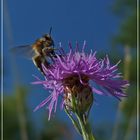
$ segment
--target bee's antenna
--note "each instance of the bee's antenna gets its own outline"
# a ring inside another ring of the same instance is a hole
[[[49,34],[51,36],[52,27],[50,27]]]

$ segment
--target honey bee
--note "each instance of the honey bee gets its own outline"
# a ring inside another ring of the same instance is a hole
[[[20,54],[29,58],[32,58],[32,60],[36,67],[40,70],[43,75],[45,75],[45,74],[42,68],[42,64],[47,68],[49,68],[50,64],[49,60],[48,62],[49,57],[52,61],[54,57],[55,59],[56,57],[56,55],[54,46],[54,42],[51,36],[52,27],[51,26],[49,33],[44,35],[40,38],[35,41],[36,42],[31,45],[27,45],[15,47],[11,49],[12,52],[17,54],[20,55]]]

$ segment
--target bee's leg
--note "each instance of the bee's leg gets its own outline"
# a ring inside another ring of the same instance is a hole
[[[42,57],[42,64],[47,68],[51,67],[50,66],[50,63],[44,58],[46,57]]]
[[[54,50],[52,50],[51,53],[52,56],[56,58],[57,58],[56,54]]]
[[[45,47],[45,48],[42,49],[42,52],[44,56],[55,57],[56,58],[57,57],[55,53],[54,48],[51,48],[49,49]]]
[[[54,61],[54,59],[52,59],[57,57],[55,54],[54,50],[48,50],[47,48],[43,48],[42,51],[42,52],[45,57],[49,57],[53,63]]]
[[[42,50],[43,56],[48,56],[47,50],[48,50],[45,46]]]
[[[42,57],[39,55],[35,55],[32,59],[34,64],[43,75],[45,75],[45,74],[42,67]]]

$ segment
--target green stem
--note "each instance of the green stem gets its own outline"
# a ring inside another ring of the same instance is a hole
[[[93,136],[91,128],[88,122],[87,123],[87,119],[86,122],[84,122],[83,115],[80,115],[77,113],[75,114],[78,120],[79,124],[81,128],[82,134],[84,140],[95,140],[94,136]]]
[[[84,140],[88,140],[87,137],[86,130],[84,126],[83,122],[77,113],[76,116],[78,120],[79,124],[81,128],[82,134]]]
[[[72,103],[73,111],[72,109],[73,114],[77,117],[78,123],[75,121],[69,113],[70,112],[66,112],[72,121],[72,122],[77,130],[82,134],[83,138],[83,140],[95,140],[94,136],[93,135],[92,130],[88,122],[87,115],[79,112],[78,108],[77,107],[77,103],[75,98],[72,94]],[[65,109],[66,111],[68,110],[66,109]],[[89,116],[89,111],[88,114]],[[89,109],[90,111],[90,108]]]
[[[71,120],[77,132],[81,135],[82,135],[81,129],[80,128],[78,124],[73,118],[72,116],[66,108],[64,109],[66,113]]]

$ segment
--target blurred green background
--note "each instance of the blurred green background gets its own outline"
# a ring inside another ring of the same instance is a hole
[[[121,63],[118,67],[123,74],[125,79],[130,81],[130,86],[126,92],[128,97],[119,102],[112,98],[95,95],[97,102],[93,105],[90,117],[90,121],[93,128],[93,132],[97,140],[136,140],[136,102],[137,98],[136,89],[137,67],[136,62],[137,58],[136,53],[137,34],[136,21],[137,17],[136,0],[109,0],[103,1],[99,0],[75,1],[68,1],[60,0],[59,2],[55,0],[30,1],[24,0],[25,1],[12,0],[14,1],[6,0],[4,2],[4,121],[3,119],[4,127],[4,140],[80,140],[82,139],[75,131],[70,121],[63,111],[58,106],[57,113],[53,115],[51,121],[48,121],[48,114],[45,108],[33,113],[33,109],[48,95],[41,86],[37,87],[29,83],[36,80],[31,76],[34,74],[41,77],[41,76],[34,66],[31,61],[26,60],[12,56],[8,50],[14,46],[28,44],[32,43],[35,39],[48,32],[50,26],[53,26],[53,34],[56,45],[60,41],[66,46],[69,39],[73,44],[78,40],[82,45],[83,39],[87,40],[87,44],[88,48],[87,51],[91,49],[98,51],[98,57],[103,57],[108,54],[112,64],[116,63],[121,59]],[[64,47],[67,51],[69,47]]]

